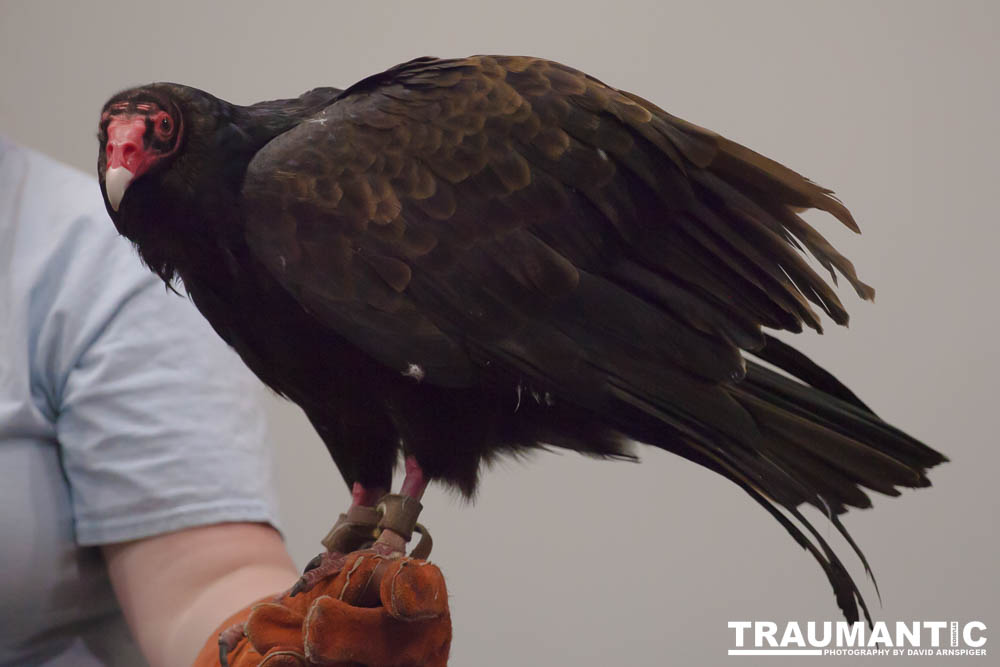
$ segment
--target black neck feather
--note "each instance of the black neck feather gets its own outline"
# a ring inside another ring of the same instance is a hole
[[[331,88],[320,88],[308,92],[298,98],[268,101],[248,106],[235,105],[195,89],[163,83],[172,88],[171,93],[180,103],[185,122],[186,135],[178,155],[159,169],[132,184],[127,201],[116,221],[120,231],[135,243],[144,261],[168,284],[179,274],[197,273],[226,258],[221,256],[230,251],[239,252],[243,244],[240,193],[247,168],[256,153],[271,140],[332,103],[341,91]]]

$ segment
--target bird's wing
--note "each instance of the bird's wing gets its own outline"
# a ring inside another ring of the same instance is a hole
[[[358,83],[327,109],[270,142],[251,162],[244,185],[247,237],[252,250],[303,305],[379,360],[404,372],[410,363],[420,364],[429,382],[463,384],[475,376],[466,351],[468,339],[493,346],[537,333],[543,320],[574,338],[588,333],[596,339],[578,341],[578,347],[613,344],[642,363],[658,362],[714,383],[741,375],[738,347],[753,349],[763,344],[759,325],[795,330],[821,326],[811,301],[840,323],[848,318],[837,297],[795,249],[801,242],[827,269],[841,271],[864,297],[873,292],[857,278],[852,266],[795,213],[798,208],[824,208],[856,230],[849,213],[828,191],[761,155],[672,116],[652,104],[562,65],[533,58],[476,57],[460,60],[418,59]]]

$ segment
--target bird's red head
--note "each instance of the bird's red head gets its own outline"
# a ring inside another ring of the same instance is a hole
[[[183,131],[183,118],[172,101],[156,99],[139,91],[129,91],[110,100],[102,112],[99,135],[102,145],[100,164],[105,192],[109,204],[114,211],[118,211],[126,191],[132,183],[177,151]]]

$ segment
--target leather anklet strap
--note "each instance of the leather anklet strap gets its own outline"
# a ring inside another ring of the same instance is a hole
[[[378,521],[377,526],[380,531],[387,529],[391,530],[403,537],[406,541],[410,540],[423,505],[417,500],[411,497],[398,494],[387,494],[381,498],[376,508],[381,515]]]
[[[418,523],[415,526],[415,531],[421,535],[420,539],[409,555],[410,558],[426,560],[429,556],[431,552],[433,544],[433,540],[427,529],[422,524]]]
[[[350,553],[360,548],[368,542],[375,540],[379,531],[380,512],[374,507],[368,506],[354,505],[345,513],[340,515],[338,519],[325,538],[321,542],[328,551],[344,553]]]

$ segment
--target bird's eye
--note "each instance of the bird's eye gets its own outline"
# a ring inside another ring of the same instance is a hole
[[[173,121],[170,115],[165,112],[161,112],[153,119],[157,138],[164,140],[169,139],[173,132]]]

